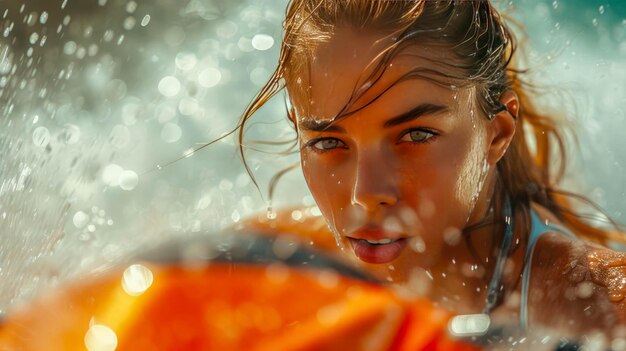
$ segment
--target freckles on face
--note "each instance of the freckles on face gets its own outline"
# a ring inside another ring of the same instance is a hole
[[[406,238],[420,238],[420,244],[432,253],[436,252],[444,245],[443,234],[449,228],[461,229],[466,226],[474,208],[484,175],[484,164],[487,146],[486,122],[477,117],[473,87],[451,89],[423,79],[406,80],[385,89],[410,69],[431,64],[414,56],[395,59],[379,81],[351,105],[361,108],[335,122],[329,123],[346,105],[369,62],[377,53],[374,39],[367,36],[338,32],[337,36],[329,43],[318,48],[315,61],[311,63],[309,99],[316,103],[294,99],[299,134],[302,168],[308,186],[322,213],[344,248],[353,237],[380,240]],[[398,259],[408,254],[402,253]]]

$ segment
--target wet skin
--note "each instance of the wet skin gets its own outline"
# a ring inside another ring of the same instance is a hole
[[[487,213],[493,187],[495,164],[503,155],[515,131],[514,118],[506,112],[500,114],[492,121],[486,120],[476,105],[475,88],[471,86],[460,88],[444,86],[422,79],[412,79],[396,84],[375,101],[368,103],[409,70],[433,65],[428,59],[446,56],[434,49],[410,48],[403,55],[396,57],[381,78],[352,107],[367,106],[322,130],[323,126],[341,110],[370,62],[386,44],[378,34],[365,35],[346,28],[337,30],[333,39],[317,48],[308,73],[303,73],[299,84],[290,88],[300,142],[302,169],[309,188],[342,249],[357,258],[367,269],[385,279],[404,284],[425,270],[447,272],[452,257],[471,266],[478,264],[464,245],[459,245],[461,232],[467,226],[481,221]],[[457,295],[476,295],[476,287],[484,285],[482,277],[467,285],[467,278],[451,274],[441,286],[453,284]],[[474,234],[481,255],[489,256],[489,232]],[[517,101],[513,94],[505,94],[503,102],[515,113]]]
[[[508,108],[489,121],[476,106],[475,87],[457,88],[439,85],[424,79],[414,79],[396,84],[375,101],[370,101],[403,74],[417,67],[430,67],[446,57],[446,52],[424,47],[413,47],[394,59],[379,81],[351,106],[359,110],[325,128],[346,103],[370,62],[387,43],[379,35],[338,28],[333,38],[316,49],[307,71],[298,72],[287,85],[292,104],[300,143],[302,168],[307,183],[342,253],[379,278],[416,291],[459,313],[479,313],[485,305],[486,287],[495,265],[494,239],[498,247],[501,238],[493,238],[492,228],[473,231],[470,240],[476,254],[469,251],[467,243],[458,236],[462,230],[488,216],[495,183],[495,165],[505,153],[514,133],[518,102],[514,93],[506,92],[500,99]],[[557,232],[541,237],[536,247],[530,284],[529,315],[532,325],[544,324],[573,333],[598,327],[606,330],[624,321],[624,293],[615,279],[626,276],[626,256],[587,243],[574,241]],[[520,283],[527,233],[516,233],[512,240],[518,247],[508,260],[503,279],[506,298],[494,313],[509,321],[518,320]],[[276,222],[294,222],[295,228],[307,229],[322,218],[306,218],[295,222],[286,215],[277,217]],[[316,224],[316,234],[306,241],[322,247],[330,246],[322,238],[330,233]],[[542,219],[558,225],[558,220],[545,209],[533,204]],[[588,273],[579,278],[582,269]]]
[[[563,336],[569,336],[574,340],[585,339],[584,334],[591,338],[596,330],[614,337],[626,337],[626,330],[623,326],[626,322],[626,286],[623,282],[626,277],[626,254],[614,251],[580,240],[574,241],[560,233],[547,233],[541,237],[534,250],[528,302],[528,313],[531,336],[542,339],[551,334],[553,342]],[[413,279],[403,283],[397,280],[389,286],[406,296],[425,295],[432,300],[457,313],[478,313],[484,305],[484,295],[478,293],[462,295],[460,289],[481,286],[481,281],[490,276],[490,272],[476,271],[463,273],[461,267],[470,262],[457,254],[455,265],[450,264],[445,271],[431,270],[433,279]],[[303,245],[310,246],[342,260],[348,258],[345,251],[339,251],[324,218],[316,215],[309,209],[296,208],[279,210],[275,219],[268,219],[266,215],[262,214],[243,223],[242,228],[270,235],[287,234],[287,240],[299,240]],[[519,321],[520,273],[515,267],[520,264],[525,247],[521,246],[507,263],[504,280],[505,298],[492,314],[495,325],[512,325],[515,333]],[[377,273],[381,278],[398,276],[397,272],[401,267],[385,272],[373,269],[376,265],[367,265],[363,267],[371,273]],[[546,210],[534,204],[535,209],[541,218],[556,226],[560,223]],[[296,220],[292,215],[292,209],[304,215]],[[455,283],[456,279],[462,279],[465,285]],[[405,295],[408,289],[413,294]],[[298,238],[291,235],[298,233]],[[445,278],[440,273],[448,274]],[[458,302],[454,296],[461,298]],[[462,278],[457,277],[462,272]]]

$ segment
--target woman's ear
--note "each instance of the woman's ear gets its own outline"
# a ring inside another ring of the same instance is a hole
[[[488,154],[488,160],[489,164],[494,165],[504,156],[515,134],[516,128],[516,123],[519,112],[519,100],[517,94],[512,90],[507,90],[501,95],[500,102],[507,108],[496,114],[490,123],[491,127],[491,142]]]

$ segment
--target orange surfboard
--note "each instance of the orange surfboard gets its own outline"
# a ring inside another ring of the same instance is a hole
[[[232,241],[232,234],[225,244],[216,239],[208,243],[206,237],[182,243],[169,243],[149,255],[132,259],[107,273],[89,277],[42,297],[9,315],[0,326],[0,350],[89,350],[93,351],[130,350],[473,350],[477,347],[450,338],[446,331],[451,314],[435,307],[426,300],[404,300],[382,285],[356,271],[314,251],[297,247],[290,252],[278,250],[274,238],[245,236]]]

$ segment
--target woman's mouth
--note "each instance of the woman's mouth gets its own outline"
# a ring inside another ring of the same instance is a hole
[[[358,258],[367,263],[382,264],[390,262],[397,258],[405,247],[407,243],[406,238],[402,238],[392,239],[388,238],[376,240],[359,239],[350,237],[348,237],[355,254]]]

